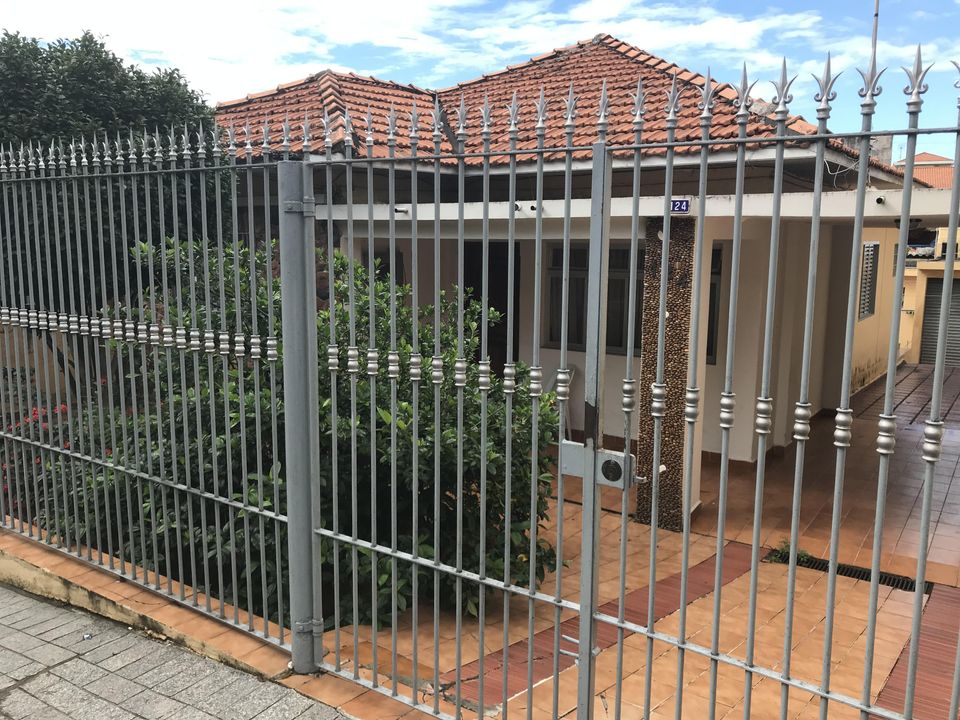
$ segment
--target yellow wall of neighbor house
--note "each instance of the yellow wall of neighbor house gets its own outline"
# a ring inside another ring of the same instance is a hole
[[[927,284],[930,278],[944,278],[944,260],[919,260],[915,268],[906,268],[901,333],[901,349],[907,363],[919,363],[921,346]],[[948,236],[948,228],[938,228],[936,242],[936,251],[939,256]],[[954,277],[960,277],[960,267],[954,271]]]
[[[901,309],[901,322],[899,336],[900,350],[907,362],[916,363],[919,355],[919,339],[914,342],[914,333],[922,324],[922,318],[918,326],[916,313],[917,305],[917,283],[918,273],[915,267],[905,267],[903,294]]]
[[[899,238],[899,231],[895,228],[866,228],[863,232],[863,245],[874,243],[878,245],[878,256],[875,309],[868,317],[860,318],[860,304],[858,299],[855,317],[854,340],[852,363],[851,392],[855,392],[869,384],[886,372],[893,315],[900,316],[901,298],[894,300],[895,278],[895,248]],[[857,289],[861,287],[862,277],[858,276]],[[904,352],[898,336],[899,353]],[[862,275],[862,251],[859,261]]]
[[[935,261],[919,262],[913,272],[912,293],[911,297],[913,312],[908,328],[910,335],[910,345],[905,354],[905,360],[909,363],[920,363],[920,349],[922,337],[923,320],[926,309],[925,303],[927,286],[930,279],[944,277],[944,262],[940,259]],[[956,268],[954,274],[955,279],[960,277],[960,268]]]

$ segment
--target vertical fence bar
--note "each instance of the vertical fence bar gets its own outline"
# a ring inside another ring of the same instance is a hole
[[[419,118],[415,101],[410,116],[410,224],[411,246],[411,346],[409,358],[409,378],[411,382],[412,425],[411,458],[411,502],[412,508],[411,553],[414,560],[419,559],[419,496],[420,492],[419,463],[420,421],[419,416],[422,373],[422,357],[420,351],[419,266],[417,214],[419,182],[418,166]],[[411,565],[411,579],[412,595],[411,610],[412,662],[411,700],[416,702],[420,683],[418,675],[419,665],[418,657],[419,645],[419,587],[420,567],[415,561]]]
[[[836,451],[832,518],[822,666],[820,688],[825,691],[829,689],[831,665],[830,658],[831,654],[838,547],[838,534],[847,449],[850,445],[852,436],[851,429],[853,420],[850,402],[854,336],[858,293],[857,281],[859,274],[864,219],[866,187],[869,179],[870,136],[873,116],[876,108],[876,96],[880,93],[879,79],[883,71],[877,69],[875,44],[868,71],[859,71],[864,82],[861,92],[861,133],[858,146],[859,156],[856,194],[854,208],[854,223],[848,279],[840,400],[835,419],[834,444]],[[882,502],[879,501],[875,521],[875,544],[880,542],[883,525]],[[875,545],[871,585],[878,577],[879,545]],[[880,416],[880,429],[882,433],[896,422],[885,413]],[[824,695],[820,701],[820,719],[826,720],[829,700]],[[886,497],[885,474],[880,474],[877,497]],[[873,611],[868,617],[875,616],[875,590],[871,590]]]
[[[456,133],[457,179],[457,324],[456,358],[454,365],[454,383],[457,395],[456,492],[456,554],[455,563],[457,574],[455,581],[456,606],[455,615],[455,713],[459,717],[462,711],[462,612],[463,580],[460,574],[463,569],[464,437],[464,398],[466,382],[466,360],[464,356],[464,240],[465,204],[465,149],[467,118],[467,112],[462,94],[458,114],[458,125]]]
[[[439,715],[440,691],[439,651],[440,637],[440,559],[441,449],[442,445],[441,430],[441,402],[443,378],[443,359],[440,341],[441,313],[441,277],[440,268],[441,258],[440,235],[441,187],[441,154],[443,134],[444,116],[437,99],[432,113],[433,165],[433,223],[434,227],[433,244],[433,284],[434,296],[433,329],[433,355],[431,361],[431,380],[433,387],[434,416],[433,421],[433,451],[434,457],[433,482],[433,558],[435,567],[432,578],[433,590],[432,606],[433,612],[433,713]]]
[[[668,286],[670,263],[671,225],[671,197],[673,185],[675,149],[671,144],[666,151],[664,179],[664,197],[663,226],[661,237],[660,275],[655,373],[655,379],[651,386],[651,404],[650,411],[653,422],[651,482],[648,591],[646,627],[653,631],[656,590],[657,542],[658,533],[662,430],[667,390],[664,377]],[[677,85],[677,78],[675,72],[667,99],[665,126],[668,143],[675,141],[678,118],[680,89]],[[654,639],[648,634],[646,643],[643,712],[644,720],[648,720],[651,710]]]
[[[479,564],[478,573],[481,580],[486,579],[487,521],[488,396],[491,385],[488,343],[489,234],[491,109],[486,95],[481,111],[482,124],[481,129],[483,153],[482,184],[482,218],[481,343],[478,373],[478,388],[481,394],[480,443],[481,452],[479,514],[480,523],[479,542]],[[484,709],[485,656],[486,652],[485,635],[485,612],[486,608],[485,585],[481,581],[478,586],[478,677],[478,717],[483,718]]]
[[[757,435],[757,457],[751,553],[751,563],[745,659],[747,666],[744,678],[743,718],[750,719],[753,682],[753,672],[756,632],[756,620],[763,500],[768,438],[772,430],[773,400],[771,396],[771,377],[773,353],[774,315],[776,301],[778,264],[780,240],[780,222],[784,172],[784,162],[786,122],[789,115],[787,105],[793,100],[789,91],[794,79],[787,79],[786,60],[783,61],[779,83],[774,83],[776,107],[773,114],[776,122],[777,138],[775,153],[774,181],[770,228],[770,247],[764,315],[764,328],[760,388],[755,407],[754,431]]]
[[[951,188],[950,212],[947,236],[948,244],[955,245],[957,241],[958,223],[958,215],[960,215],[960,162],[954,161]],[[955,659],[949,712],[947,717],[957,717],[960,712],[960,642],[958,642]],[[960,111],[958,111],[958,129],[955,133],[955,148],[954,159],[960,158]],[[869,698],[871,690],[865,679],[864,693]],[[944,277],[953,277],[952,264],[950,271],[945,267]],[[950,307],[948,303],[941,306],[941,323],[945,316],[944,307]],[[954,87],[960,90],[960,79],[954,83]],[[953,62],[959,73],[960,64]],[[960,97],[956,103],[960,110]],[[938,327],[938,338],[942,337]],[[951,258],[955,261],[955,253]],[[947,284],[945,280],[944,291]]]
[[[611,159],[606,143],[608,100],[604,82],[598,115],[598,138],[592,148],[591,207],[588,259],[587,308],[584,413],[583,503],[582,518],[579,637],[578,646],[577,720],[592,720],[594,710],[596,625],[594,618],[598,602],[598,547],[600,499],[596,479],[600,468],[599,449],[602,445],[603,431],[602,397],[604,390],[604,374],[603,349],[606,345],[607,266],[609,258],[609,229],[611,182]]]
[[[564,441],[569,430],[566,421],[568,409],[571,376],[567,363],[569,303],[569,265],[571,230],[571,211],[573,176],[572,167],[577,98],[574,92],[574,86],[572,82],[565,104],[564,134],[566,147],[564,151],[564,176],[562,250],[562,286],[559,366],[556,377],[556,392],[559,424],[558,431],[556,502],[555,508],[557,527],[556,565],[554,622],[552,711],[554,716],[559,716],[559,698],[561,643],[561,609],[559,603],[562,599],[563,568],[564,498],[565,494],[563,466],[564,456]]]
[[[639,273],[641,298],[643,281],[642,268],[638,274],[639,245],[642,237],[645,241],[646,221],[640,217],[641,163],[641,146],[645,113],[645,97],[641,77],[638,81],[633,108],[633,138],[632,197],[630,217],[631,226],[630,235],[625,371],[621,389],[621,406],[624,422],[624,465],[623,472],[624,484],[621,495],[618,575],[620,579],[617,601],[616,676],[614,704],[614,718],[618,720],[622,717],[623,695],[623,662],[625,633],[622,625],[626,616],[627,557],[629,540],[628,525],[629,497],[634,492],[636,471],[632,451],[636,404],[636,381],[634,377],[634,354],[637,337],[636,330],[636,316],[637,282]]]
[[[373,154],[374,148],[372,113],[368,108],[367,120],[365,173],[366,177],[367,223],[368,323],[367,364],[366,368],[370,398],[369,419],[370,488],[369,493],[370,511],[370,541],[373,546],[378,545],[378,463],[374,459],[379,457],[377,446],[378,407],[377,403],[378,377],[380,369],[376,330],[376,289],[377,271],[375,253],[374,196]],[[378,655],[379,601],[379,568],[380,554],[374,550],[370,552],[371,572],[370,576],[372,681],[374,689],[379,686]],[[352,173],[349,163],[346,169],[348,191],[347,204],[352,205],[351,187]],[[356,672],[359,661],[356,640],[354,646],[354,666]],[[354,526],[358,524],[357,505],[354,502],[353,515]],[[355,625],[360,621],[355,615],[354,619]],[[353,262],[351,249],[349,262]]]
[[[319,439],[310,435],[318,408],[317,377],[315,246],[305,244],[305,213],[312,210],[312,196],[307,195],[301,163],[281,160],[278,164],[278,197],[280,204],[280,269],[284,299],[281,316],[284,345],[285,448],[287,464],[288,512],[288,549],[290,586],[291,638],[293,668],[295,672],[306,673],[314,670],[311,585],[312,559],[311,485],[319,470],[314,464],[314,449]]]
[[[536,588],[536,573],[539,483],[539,422],[540,400],[542,393],[542,369],[540,365],[541,289],[543,242],[544,149],[545,139],[547,103],[542,87],[536,107],[537,120],[535,130],[538,153],[536,159],[533,305],[532,330],[532,356],[529,371],[529,393],[531,405],[531,458],[529,541],[529,589],[531,593],[528,603],[527,697],[532,699],[533,685],[535,619],[535,604],[532,594]],[[532,720],[533,702],[527,701],[527,719]]]
[[[809,381],[814,329],[814,315],[819,255],[820,223],[826,140],[818,140],[815,149],[815,167],[806,288],[799,396],[794,409],[793,437],[796,442],[796,451],[791,509],[790,541],[783,643],[782,676],[790,678],[791,667],[799,526],[806,443],[810,434],[811,406],[809,399]],[[830,57],[828,53],[824,74],[818,79],[819,91],[815,98],[817,102],[818,134],[826,134],[832,99],[836,98],[832,88],[837,76],[831,74]],[[786,720],[788,715],[790,686],[784,681],[781,685],[780,718]]]
[[[952,291],[953,270],[956,254],[955,242],[948,242],[938,328],[932,392],[928,419],[924,423],[922,457],[925,463],[924,468],[918,553],[908,658],[904,715],[908,718],[913,716],[916,693],[916,681],[922,615],[923,611],[934,473],[940,457],[943,432],[941,413],[948,320]],[[885,414],[891,414],[899,347],[900,305],[904,282],[906,252],[909,236],[911,206],[917,138],[916,131],[923,101],[921,95],[928,91],[924,79],[930,67],[924,68],[919,45],[912,69],[905,69],[909,82],[904,92],[908,95],[908,127],[911,132],[907,136],[897,261],[892,306],[885,395]],[[882,464],[882,471],[889,471],[888,463]],[[892,455],[894,442],[886,446]]]
[[[678,646],[677,661],[675,715],[676,720],[682,719],[685,651],[683,645],[686,639],[687,605],[691,523],[691,502],[693,475],[695,432],[700,410],[700,388],[698,384],[699,364],[702,270],[705,239],[709,145],[701,145],[698,184],[698,213],[696,222],[691,310],[692,320],[690,325],[688,370],[684,409],[686,428],[682,476],[682,535],[679,619],[677,638],[682,643]],[[709,141],[714,102],[714,86],[708,69],[704,82],[699,106],[701,110],[700,118],[701,140],[705,143]]]
[[[504,550],[503,579],[504,585],[510,585],[512,576],[512,511],[513,407],[516,388],[516,369],[514,361],[514,343],[515,311],[514,302],[515,278],[517,163],[515,151],[517,147],[519,106],[515,91],[507,108],[509,120],[508,133],[509,141],[507,244],[507,284],[506,353],[503,374],[503,389],[505,397],[504,504]],[[502,708],[503,720],[508,720],[510,593],[503,594],[502,686]]]

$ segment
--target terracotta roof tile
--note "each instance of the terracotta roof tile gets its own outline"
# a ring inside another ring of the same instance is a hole
[[[954,169],[952,163],[948,164],[924,165],[916,165],[914,169],[914,174],[915,178],[922,181],[935,188],[951,188],[953,183],[953,175]]]
[[[923,162],[940,163],[951,163],[950,158],[927,152],[923,152],[915,154],[915,162],[919,163]]]
[[[536,102],[543,87],[548,100],[546,138],[549,147],[564,144],[564,102],[572,82],[578,98],[574,145],[586,147],[596,140],[596,118],[602,80],[606,80],[609,100],[608,141],[615,146],[633,143],[633,94],[640,77],[647,100],[643,139],[647,143],[665,142],[665,99],[675,71],[680,85],[680,106],[676,140],[697,142],[701,135],[698,103],[705,78],[606,34],[546,53],[527,61],[436,92],[362,76],[328,71],[217,106],[217,121],[222,127],[250,125],[257,137],[266,122],[276,148],[285,118],[299,125],[305,116],[311,125],[314,150],[320,147],[324,109],[330,113],[332,141],[344,140],[344,112],[352,117],[356,151],[365,154],[366,114],[369,107],[374,117],[374,157],[387,157],[386,117],[392,108],[398,113],[396,147],[401,156],[409,151],[410,113],[415,103],[421,115],[418,135],[422,153],[433,152],[432,128],[429,115],[436,100],[446,113],[450,127],[442,143],[442,151],[450,154],[461,96],[468,107],[466,151],[474,154],[482,150],[480,111],[486,97],[492,106],[491,143],[494,153],[509,149],[507,105],[516,91],[520,107],[518,149],[536,149]],[[711,136],[714,140],[736,138],[734,89],[725,83],[717,87]],[[754,114],[748,124],[749,137],[769,137],[775,133],[775,124],[769,116]],[[801,135],[816,133],[816,126],[795,115],[788,119],[788,130]],[[856,150],[836,140],[830,147],[856,158]],[[902,170],[871,159],[871,165],[902,176]],[[297,131],[291,149],[296,152],[302,149],[301,135]],[[697,146],[679,146],[679,153],[699,152]],[[664,148],[648,148],[644,154],[663,155]],[[575,159],[588,159],[589,149],[575,152]],[[518,162],[535,160],[536,154],[519,155]],[[492,157],[492,163],[507,163],[506,155]],[[722,144],[713,147],[715,151],[730,150],[735,146]],[[467,159],[468,164],[480,164],[479,156]]]

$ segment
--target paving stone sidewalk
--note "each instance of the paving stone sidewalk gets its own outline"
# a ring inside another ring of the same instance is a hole
[[[136,718],[147,720],[332,720],[343,717],[336,710],[301,696],[295,691],[198,656],[181,647],[149,637],[140,632],[87,612],[40,599],[0,585],[0,720],[132,720]]]

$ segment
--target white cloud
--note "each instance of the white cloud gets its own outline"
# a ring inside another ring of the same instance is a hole
[[[145,10],[112,0],[92,4],[58,0],[38,0],[28,3],[6,3],[0,26],[49,40],[75,36],[86,28],[105,37],[110,49],[145,66],[176,66],[212,101],[238,97],[330,67],[355,70],[430,86],[444,86],[604,32],[702,72],[709,64],[719,79],[736,79],[741,61],[746,60],[753,77],[774,78],[786,53],[792,72],[804,71],[797,87],[810,83],[808,72],[819,74],[827,49],[835,50],[834,68],[855,76],[852,67],[865,65],[869,57],[870,35],[852,33],[847,24],[812,9],[723,12],[709,6],[689,6],[677,14],[677,5],[663,0],[579,0],[564,10],[552,0],[519,0],[496,7],[488,0],[369,0],[361,6],[312,0],[281,0],[244,4],[172,0]],[[878,48],[881,64],[910,65],[915,47],[882,40]],[[960,50],[959,39],[935,40],[925,46],[925,56],[938,60]],[[953,68],[941,60],[935,70]]]

